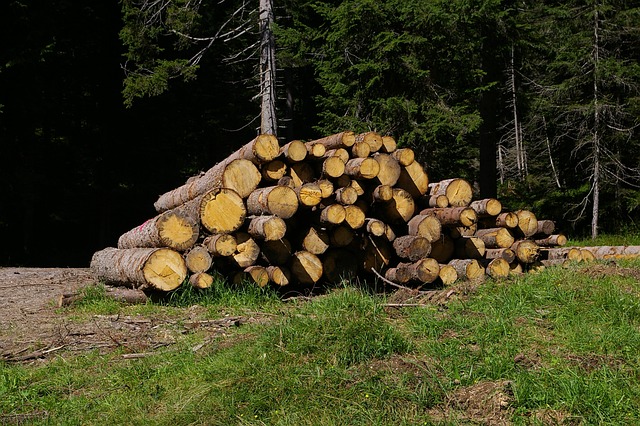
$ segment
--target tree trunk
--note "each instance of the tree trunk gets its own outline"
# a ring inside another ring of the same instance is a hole
[[[505,278],[509,276],[510,270],[509,262],[502,258],[495,258],[482,264],[485,266],[487,276],[488,275],[494,279],[501,279]]]
[[[366,217],[365,212],[359,207],[355,205],[344,205],[345,217],[344,222],[352,229],[358,229],[364,226]]]
[[[322,200],[322,190],[317,183],[312,182],[303,184],[295,189],[300,206],[311,207],[318,205]]]
[[[227,234],[218,234],[209,236],[204,239],[203,244],[207,249],[212,256],[217,257],[223,257],[230,256],[234,254],[237,248],[237,243],[236,239],[233,235]]]
[[[440,238],[435,241],[431,242],[431,250],[430,257],[434,258],[440,263],[445,263],[449,262],[452,258],[454,254],[455,250],[455,244],[453,239],[447,235],[443,234]]]
[[[212,257],[207,248],[201,245],[196,245],[185,254],[185,263],[188,270],[192,273],[207,272],[211,267],[213,262]]]
[[[298,209],[298,198],[295,191],[289,187],[281,186],[271,186],[257,189],[250,194],[247,199],[247,208],[250,214],[259,215],[265,214],[278,216],[283,219],[287,219],[292,217]]]
[[[502,205],[500,201],[494,198],[488,198],[471,202],[469,206],[476,211],[479,217],[486,216],[496,216],[500,214],[502,209]]]
[[[340,204],[345,205],[353,205],[357,201],[358,195],[358,191],[353,187],[349,186],[347,187],[338,188],[335,192],[335,201]]]
[[[564,246],[567,242],[567,237],[562,234],[555,234],[553,235],[549,235],[548,237],[544,238],[535,239],[534,242],[538,245],[542,247],[549,247]]]
[[[384,214],[390,223],[406,223],[413,217],[415,210],[415,203],[413,197],[405,190],[398,188],[393,188],[393,198],[389,202],[384,204],[383,208],[384,210]]]
[[[139,248],[125,249],[107,248],[93,254],[90,266],[97,279],[109,284],[136,288],[141,290],[152,289],[166,291],[174,290],[184,281],[187,275],[187,269],[183,258],[181,254],[173,250],[165,248]]]
[[[398,257],[415,262],[428,256],[431,251],[431,244],[426,238],[413,235],[407,235],[396,238],[393,242],[393,247]]]
[[[361,142],[361,141],[367,143],[370,147],[371,154],[380,150],[383,144],[382,136],[376,132],[371,131],[356,135],[355,139],[356,143]]]
[[[514,251],[510,248],[502,248],[492,249],[490,248],[485,250],[485,259],[492,259],[501,258],[505,260],[510,264],[516,260],[516,255]]]
[[[538,246],[535,242],[528,240],[517,240],[510,248],[516,253],[516,256],[520,262],[527,264],[534,263],[538,258],[540,254],[540,250]]]
[[[455,241],[455,251],[456,257],[460,258],[479,259],[483,258],[486,250],[485,245],[482,239],[475,237],[461,237]]]
[[[388,154],[394,152],[397,148],[397,144],[395,139],[391,136],[386,135],[382,137],[382,145],[380,149],[380,152],[386,153]]]
[[[212,190],[204,194],[197,206],[199,213],[201,223],[207,230],[213,234],[224,234],[233,232],[239,229],[244,223],[247,211],[243,200],[239,194],[233,190],[225,188],[221,188]],[[191,202],[184,206],[191,204]]]
[[[306,233],[302,241],[301,245],[304,250],[316,255],[323,254],[330,246],[330,240],[329,235],[326,231],[316,227],[310,227]]]
[[[479,218],[479,222],[482,227],[490,228],[497,227],[502,227],[512,229],[516,228],[518,225],[518,217],[516,213],[512,212],[505,212],[500,214],[494,218],[490,217]]]
[[[203,289],[209,288],[213,284],[214,280],[213,276],[205,272],[201,272],[193,274],[189,277],[189,282],[194,288]]]
[[[265,215],[263,216],[258,216],[251,219],[247,228],[247,231],[253,238],[268,241],[279,240],[283,238],[286,232],[287,227],[283,219],[274,215]]]
[[[498,248],[508,248],[512,246],[515,241],[513,236],[510,231],[506,228],[491,228],[487,229],[480,229],[476,231],[475,235],[482,240],[487,248],[497,249]]]
[[[320,143],[324,145],[328,150],[342,148],[348,148],[354,145],[355,141],[355,134],[350,131],[347,131],[335,134],[319,139],[310,142],[316,143]]]
[[[459,278],[464,278],[468,280],[479,280],[484,278],[485,274],[485,268],[475,259],[452,259],[448,264],[453,267],[456,271]]]
[[[346,212],[345,207],[339,204],[332,204],[322,209],[320,213],[320,222],[323,223],[335,225],[341,224],[345,220],[346,216]]]
[[[178,209],[174,209],[163,213],[145,222],[141,225],[131,230],[120,236],[118,240],[118,248],[123,249],[140,247],[141,248],[166,247],[178,251],[185,251],[194,245],[197,240],[199,233],[199,219],[197,215],[189,214],[183,210]]]
[[[288,169],[286,164],[283,160],[276,159],[262,165],[261,170],[262,177],[265,181],[270,182],[276,182],[284,176],[285,176]]]
[[[278,286],[281,287],[285,286],[291,283],[291,273],[286,267],[275,266],[271,266],[267,266],[266,269],[268,275],[269,281]]]
[[[389,154],[377,153],[373,157],[378,163],[380,168],[377,176],[377,180],[383,185],[394,186],[398,181],[402,172],[402,168],[396,159]]]
[[[341,176],[345,173],[346,165],[344,161],[338,156],[332,156],[324,159],[322,166],[322,177],[337,178]]]
[[[292,276],[301,284],[314,284],[319,281],[323,273],[323,266],[321,260],[315,255],[306,251],[299,251],[294,253],[291,259],[290,268]]]
[[[401,166],[407,166],[411,164],[415,161],[415,152],[410,148],[401,148],[393,151],[391,155],[398,161]]]
[[[281,266],[288,263],[293,253],[291,242],[284,238],[280,240],[262,242],[260,250],[261,257],[267,264]]]
[[[555,229],[555,223],[551,220],[538,220],[537,222],[537,226],[536,235],[545,235],[547,236],[552,235]]]
[[[401,188],[407,191],[415,198],[425,195],[429,190],[429,181],[428,176],[424,169],[419,162],[415,161],[409,165],[401,167],[401,172],[396,187]]]
[[[465,207],[469,205],[472,199],[473,192],[470,184],[466,180],[459,178],[453,178],[430,184],[429,185],[429,195],[446,195],[449,201],[449,205],[453,207]]]
[[[518,217],[518,226],[514,229],[521,235],[525,237],[530,237],[536,234],[538,227],[538,222],[536,217],[534,213],[528,210],[518,210],[516,213]]]
[[[287,162],[292,163],[297,163],[303,161],[306,157],[308,153],[305,143],[299,140],[293,140],[283,146],[280,150],[281,155],[285,158]]]
[[[438,218],[443,226],[463,226],[468,227],[474,225],[477,221],[477,214],[471,207],[450,207],[441,209],[437,208],[433,208],[425,209],[420,212],[420,215],[431,215]]]
[[[380,165],[375,159],[370,157],[364,158],[355,158],[350,160],[346,163],[344,173],[349,176],[354,178],[361,179],[374,179],[378,174],[380,170]]]
[[[380,220],[373,218],[366,218],[365,220],[366,230],[368,233],[376,237],[380,237],[385,235],[386,231],[386,224]]]
[[[351,148],[351,157],[356,158],[368,158],[371,153],[371,148],[369,144],[363,141],[358,142],[357,140],[356,142]]]
[[[458,274],[456,270],[453,266],[446,264],[439,264],[439,268],[440,267],[438,276],[444,286],[450,285],[456,282],[458,278]]]
[[[430,215],[415,215],[408,223],[408,234],[420,236],[426,238],[429,242],[433,242],[440,238],[442,229],[441,221],[437,217]]]
[[[259,21],[261,39],[260,48],[261,114],[261,133],[272,135],[277,135],[276,104],[276,86],[275,39],[272,28],[275,20],[272,0],[260,0]]]

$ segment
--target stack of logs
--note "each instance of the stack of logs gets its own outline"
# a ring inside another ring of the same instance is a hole
[[[343,132],[310,142],[292,141],[281,147],[273,135],[260,135],[206,172],[191,178],[183,185],[160,196],[154,206],[159,214],[121,236],[117,248],[108,248],[95,253],[90,264],[96,276],[107,283],[143,289],[174,290],[186,280],[195,287],[206,288],[214,282],[213,270],[234,282],[250,280],[261,286],[296,284],[310,286],[318,283],[333,282],[360,274],[374,274],[402,286],[438,282],[449,284],[459,279],[479,279],[487,275],[497,278],[524,271],[541,262],[556,263],[568,257],[567,250],[549,248],[565,245],[566,237],[554,233],[554,223],[548,220],[537,220],[533,213],[525,210],[504,212],[498,199],[472,200],[472,188],[466,180],[456,178],[430,184],[426,173],[409,148],[397,148],[394,138],[371,132],[360,134]]]

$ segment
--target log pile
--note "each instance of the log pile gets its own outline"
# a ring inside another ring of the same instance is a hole
[[[213,283],[213,271],[224,274],[230,282],[249,280],[261,286],[312,285],[337,282],[344,278],[361,274],[376,276],[396,285],[408,286],[439,282],[447,285],[461,279],[501,278],[524,271],[541,262],[570,258],[569,251],[556,249],[566,244],[566,237],[555,232],[553,221],[539,220],[531,211],[504,211],[498,199],[473,200],[472,186],[465,179],[456,178],[430,183],[426,172],[409,148],[398,149],[393,138],[372,132],[358,134],[343,132],[310,142],[292,141],[281,147],[273,135],[260,135],[206,172],[191,178],[183,185],[160,196],[154,205],[158,215],[122,235],[116,248],[108,248],[95,253],[90,264],[96,276],[109,284],[124,285],[138,289],[174,290],[184,282],[198,288],[206,288]]]

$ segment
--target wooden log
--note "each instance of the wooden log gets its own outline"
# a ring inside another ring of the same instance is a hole
[[[355,234],[352,229],[347,226],[340,225],[333,228],[329,231],[329,235],[330,245],[333,247],[347,247],[353,242],[355,238]]]
[[[474,236],[478,230],[477,223],[472,225],[467,227],[468,226],[447,227],[446,230],[448,230],[450,236],[455,239],[457,238]]]
[[[415,161],[407,166],[402,166],[400,175],[396,185],[396,187],[401,188],[407,191],[415,198],[421,197],[427,193],[429,189],[429,180],[426,172],[419,162]]]
[[[407,268],[392,267],[386,270],[384,274],[385,279],[397,284],[405,284],[409,282],[410,278],[409,272]]]
[[[225,188],[220,188],[209,191],[202,196],[199,208],[200,221],[206,230],[213,234],[220,234],[231,233],[239,229],[244,223],[247,211],[243,199],[238,193],[233,190]]]
[[[239,268],[245,268],[255,264],[260,254],[260,247],[252,237],[248,233],[238,232],[235,236],[237,243],[236,251],[229,259]]]
[[[291,217],[296,213],[299,204],[296,192],[291,188],[283,186],[269,186],[271,187],[259,188],[252,192],[247,199],[247,208],[248,212],[254,215],[274,215],[286,220]]]
[[[211,255],[206,247],[202,245],[196,245],[187,252],[186,252],[184,256],[186,265],[189,272],[194,273],[205,272],[209,270],[213,264],[213,260]]]
[[[322,261],[315,255],[306,251],[298,251],[293,254],[290,264],[290,269],[292,278],[302,284],[313,284],[319,281],[323,274],[323,268]]]
[[[355,188],[351,186],[339,188],[335,191],[335,199],[339,204],[346,205],[352,205],[357,201],[358,197],[358,192]]]
[[[245,268],[241,271],[237,272],[234,276],[232,281],[234,285],[241,284],[245,282],[258,285],[260,287],[265,287],[269,282],[269,277],[267,269],[265,267],[257,265],[253,265]]]
[[[145,222],[141,225],[121,235],[118,240],[118,248],[123,249],[142,247],[140,248],[167,247],[177,251],[183,251],[193,246],[197,240],[199,232],[199,219],[197,215],[188,212],[183,209],[177,208],[165,212]]]
[[[502,205],[500,201],[494,198],[487,198],[485,199],[477,200],[470,203],[469,207],[473,208],[475,210],[479,217],[484,216],[496,216],[500,214],[502,210]]]
[[[494,258],[483,263],[487,275],[494,279],[503,279],[508,277],[511,270],[509,264],[505,259],[499,258]]]
[[[480,238],[474,237],[461,237],[455,241],[455,251],[456,257],[460,258],[479,259],[483,258],[486,250],[484,242]]]
[[[306,232],[302,241],[301,245],[304,250],[316,255],[323,254],[330,246],[330,238],[328,232],[318,227],[311,226]]]
[[[148,302],[149,298],[142,290],[123,287],[117,287],[105,286],[105,295],[106,297],[121,303],[130,304],[144,304]],[[86,295],[79,293],[63,293],[58,296],[55,302],[58,308],[71,306],[84,299]]]
[[[287,227],[283,219],[274,215],[265,215],[263,216],[258,216],[251,218],[247,228],[247,231],[253,238],[267,241],[278,240],[282,239],[286,233]]]
[[[203,240],[203,244],[207,249],[212,256],[217,257],[221,257],[230,256],[236,251],[237,245],[236,239],[233,235],[227,234],[216,234],[207,237]]]
[[[370,157],[364,158],[355,158],[350,160],[346,163],[344,173],[351,177],[361,179],[372,179],[376,177],[380,171],[380,167],[378,163],[375,159]]]
[[[311,142],[307,142],[305,145],[307,149],[308,154],[308,158],[323,158],[325,154],[327,149],[325,145],[321,143]]]
[[[319,184],[314,182],[305,183],[295,189],[298,201],[301,206],[308,207],[312,207],[317,205],[321,202],[323,198],[322,194],[322,190]]]
[[[289,174],[292,180],[293,188],[298,187],[305,183],[316,181],[316,174],[312,165],[308,162],[301,162],[292,165],[289,169]]]
[[[584,261],[592,261],[596,260],[595,254],[589,249],[587,248],[581,248],[580,250],[583,262]]]
[[[427,206],[431,208],[444,208],[449,207],[449,201],[447,196],[445,195],[439,194],[441,195],[437,195],[429,196],[427,202]]]
[[[270,265],[281,266],[288,263],[293,253],[292,244],[285,238],[279,240],[262,242],[260,248],[260,255],[263,261]]]
[[[510,270],[509,275],[512,276],[516,276],[524,274],[524,270],[521,263],[517,260],[511,263],[510,264]]]
[[[355,139],[356,143],[361,142],[361,141],[367,143],[370,147],[370,152],[374,153],[380,150],[383,144],[382,136],[376,132],[371,131],[356,135]]]
[[[347,148],[352,146],[355,142],[355,134],[350,131],[346,131],[332,135],[319,139],[311,141],[310,142],[323,144],[327,149],[327,150],[341,148]]]
[[[154,204],[156,211],[161,212],[171,209],[197,197],[212,189],[221,187],[235,190],[243,198],[256,188],[262,177],[260,172],[252,160],[259,160],[265,162],[273,160],[278,153],[272,154],[273,149],[279,151],[277,139],[269,137],[265,138],[260,136],[247,145],[210,169],[202,175],[193,178],[183,185],[160,196]],[[251,148],[247,149],[248,145],[259,147],[260,157],[251,153]],[[262,141],[267,141],[263,145]]]
[[[402,149],[397,149],[390,154],[398,161],[401,166],[407,166],[411,164],[415,161],[415,155],[414,151],[410,148],[400,148]]]
[[[370,153],[371,155],[371,150],[370,145],[363,141],[358,142],[357,140],[356,142],[351,148],[351,157],[354,158],[364,158],[369,157]]]
[[[433,208],[423,209],[420,213],[420,215],[432,215],[438,218],[443,226],[464,226],[468,227],[474,225],[477,221],[477,214],[471,207],[450,207],[448,208]]]
[[[518,225],[518,217],[516,213],[512,212],[504,212],[495,217],[480,217],[478,220],[479,225],[483,228],[487,228],[502,227],[510,229],[515,229]]]
[[[366,217],[365,213],[359,206],[353,205],[344,206],[345,213],[345,217],[344,222],[352,229],[359,229],[364,226]]]
[[[212,275],[205,272],[198,272],[190,275],[189,280],[190,285],[195,288],[202,289],[210,288],[214,281],[214,277]]]
[[[393,198],[393,188],[388,185],[378,185],[373,189],[371,193],[373,201],[378,202],[390,202]]]
[[[538,245],[542,247],[552,247],[563,246],[567,244],[567,239],[565,235],[561,234],[554,234],[543,238],[534,239],[534,242]]]
[[[397,236],[395,232],[392,227],[388,224],[386,224],[385,231],[385,236],[384,234],[385,239],[389,242],[393,242],[397,237]]]
[[[277,266],[272,265],[265,267],[268,275],[269,281],[278,286],[281,287],[291,284],[291,274],[288,268]]]
[[[631,259],[635,258],[640,257],[640,246],[634,245],[636,246],[605,246],[587,247],[583,247],[580,249],[588,250],[598,259]]]
[[[438,218],[432,215],[415,215],[408,223],[408,234],[419,236],[426,238],[429,242],[433,242],[439,239],[441,235],[442,227],[441,223]]]
[[[352,279],[357,276],[358,269],[357,256],[352,252],[346,249],[336,248],[330,248],[325,254],[322,261],[324,277],[331,283],[339,283],[345,280],[348,282]]]
[[[452,258],[454,254],[455,250],[455,244],[453,239],[446,234],[442,234],[440,238],[435,241],[431,242],[431,250],[430,257],[434,258],[440,263],[445,263],[449,262]]]
[[[284,176],[278,180],[277,185],[278,186],[284,186],[289,187],[293,189],[295,189],[295,185],[294,180],[291,176],[286,175]]]
[[[487,229],[478,229],[475,234],[475,236],[481,239],[484,243],[486,248],[496,249],[499,248],[510,248],[513,244],[516,241],[510,231],[506,228],[489,228]]]
[[[295,140],[286,144],[282,147],[280,151],[282,156],[290,163],[297,163],[303,161],[306,157],[308,153],[305,143],[299,140]]]
[[[329,180],[325,179],[321,179],[317,181],[316,182],[321,191],[321,196],[324,200],[334,194],[334,184]]]
[[[485,268],[475,259],[452,259],[448,264],[456,270],[458,277],[472,281],[477,280],[482,280],[485,276]]]
[[[518,240],[510,247],[516,254],[516,256],[519,262],[527,264],[535,262],[538,258],[540,254],[540,250],[539,246],[532,241],[528,240]]]
[[[378,163],[380,169],[376,177],[379,182],[383,185],[394,186],[398,181],[402,172],[402,168],[396,159],[391,156],[392,155],[381,153],[376,153],[373,157]]]
[[[440,269],[439,270],[439,278],[444,286],[450,285],[456,282],[458,278],[458,274],[456,270],[453,266],[446,264],[439,264]]]
[[[485,252],[485,259],[492,259],[501,258],[507,261],[507,263],[513,263],[516,259],[516,255],[514,251],[510,248],[502,248],[494,249],[488,248]]]
[[[389,223],[406,223],[414,216],[415,208],[415,203],[413,197],[406,191],[400,188],[393,188],[393,199],[383,205],[384,213]]]
[[[106,248],[93,254],[90,266],[91,270],[97,279],[108,284],[136,288],[141,290],[152,289],[164,291],[174,290],[184,281],[187,275],[187,269],[183,258],[181,254],[173,250],[165,248],[138,248],[126,249]]]
[[[261,171],[262,177],[265,181],[270,182],[276,182],[280,179],[286,175],[288,168],[284,161],[277,159],[269,162],[265,164],[261,167]]]
[[[345,173],[346,165],[340,157],[336,156],[325,158],[322,164],[322,176],[332,178],[337,178],[341,176]]]
[[[525,237],[530,237],[536,234],[538,227],[538,222],[536,217],[534,213],[528,210],[517,210],[516,213],[518,217],[518,226],[514,229],[521,235]]]
[[[393,242],[393,247],[397,256],[403,259],[407,259],[413,262],[415,262],[428,256],[431,251],[431,243],[426,238],[414,235],[405,235],[396,238]]]
[[[350,158],[349,151],[343,148],[340,148],[336,149],[328,150],[325,154],[325,158],[332,157],[337,157],[341,159],[343,163],[344,163],[348,162]]]
[[[370,234],[376,237],[381,237],[385,235],[387,226],[384,222],[378,219],[372,218],[366,218],[365,223],[366,231]]]
[[[537,229],[535,234],[540,235],[544,235],[548,236],[552,235],[555,229],[555,223],[551,220],[538,220],[537,223]]]
[[[382,137],[382,146],[381,146],[379,151],[385,153],[390,153],[394,152],[397,148],[397,144],[395,139],[391,136],[387,135],[383,136]]]
[[[320,213],[320,222],[322,223],[336,225],[340,224],[345,221],[346,216],[346,212],[345,207],[339,204],[332,204],[323,208]]]
[[[363,263],[362,261],[363,268],[366,272],[370,272],[373,270],[380,272],[389,265],[394,255],[394,250],[391,244],[384,238],[377,238],[369,236],[363,240],[364,245],[363,258]]]
[[[406,270],[409,277],[408,282],[416,282],[424,284],[428,283],[432,283],[439,277],[440,267],[437,261],[432,258],[424,258],[412,263],[399,263],[396,269],[402,269]]]
[[[577,261],[582,261],[582,255],[579,247],[564,247],[560,248],[540,248],[540,259],[545,260],[552,260],[557,259]]]
[[[449,205],[453,207],[465,207],[469,205],[471,201],[473,193],[471,185],[466,180],[459,178],[453,178],[433,183],[429,185],[429,195],[446,195],[449,201]]]

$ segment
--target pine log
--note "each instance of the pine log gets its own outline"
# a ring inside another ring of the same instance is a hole
[[[510,276],[515,276],[520,275],[524,273],[524,270],[521,263],[519,261],[515,261],[511,263],[510,264],[510,273],[509,271]]]
[[[471,207],[450,207],[448,208],[433,208],[423,209],[420,213],[420,215],[432,215],[438,218],[443,226],[464,226],[468,227],[474,225],[477,221],[477,214]]]
[[[346,215],[345,207],[339,204],[331,204],[321,210],[320,215],[320,221],[321,223],[337,225],[342,223],[345,219]]]
[[[401,148],[393,151],[391,155],[398,161],[401,166],[407,166],[411,164],[415,161],[415,155],[414,151],[410,148]]]
[[[424,237],[431,243],[439,239],[441,235],[442,227],[441,223],[437,217],[430,215],[415,215],[408,223],[408,234]]]
[[[296,212],[298,208],[298,198],[295,191],[289,187],[281,186],[269,186],[271,187],[259,188],[252,192],[247,199],[247,209],[251,214],[258,215],[275,215],[283,219],[287,219],[293,216]]]
[[[540,250],[539,246],[532,241],[528,240],[518,240],[510,247],[516,254],[517,259],[522,263],[527,264],[535,262],[538,258],[540,254]]]
[[[388,224],[386,224],[385,231],[385,236],[384,234],[385,239],[389,242],[393,242],[397,237],[397,236],[395,232],[392,227]]]
[[[189,278],[189,282],[192,287],[200,289],[205,289],[211,287],[214,281],[214,277],[206,272],[200,272],[192,274]]]
[[[390,223],[406,223],[413,217],[415,210],[415,203],[413,197],[405,190],[398,188],[393,188],[393,199],[383,205],[384,213]]]
[[[562,246],[566,245],[567,239],[565,235],[561,234],[553,234],[555,235],[550,235],[544,238],[538,238],[533,241],[541,247],[553,247]]]
[[[563,247],[561,248],[544,248],[540,249],[540,258],[543,260],[553,260],[557,259],[577,261],[582,261],[582,255],[579,247]]]
[[[389,154],[377,153],[372,157],[379,163],[380,169],[376,177],[380,184],[385,185],[394,186],[398,181],[402,172],[402,168],[396,159]]]
[[[355,240],[355,235],[352,229],[347,226],[341,225],[335,227],[331,229],[329,233],[330,245],[333,247],[345,247],[351,244]]]
[[[499,258],[494,258],[496,259],[488,260],[482,264],[485,266],[486,274],[494,279],[502,279],[508,277],[510,273],[510,268],[509,263],[505,259]]]
[[[634,245],[636,246],[607,246],[585,247],[580,248],[584,250],[588,250],[598,259],[631,259],[640,257],[640,246]]]
[[[246,209],[243,198],[232,189],[222,188],[209,191],[202,196],[199,206],[199,212],[201,224],[212,234],[231,233],[243,226],[246,215]],[[188,202],[185,206],[192,204]]]
[[[418,282],[424,284],[433,282],[439,277],[440,267],[437,261],[432,258],[424,258],[412,263],[399,263],[396,269],[402,269],[406,270],[409,277],[408,282]]]
[[[323,268],[322,261],[315,255],[306,251],[299,251],[294,253],[291,259],[290,268],[292,278],[302,284],[313,284],[319,281],[323,273]]]
[[[263,216],[257,216],[252,218],[248,224],[247,231],[253,238],[267,241],[278,240],[282,239],[286,233],[287,227],[283,219],[274,215],[265,215]]]
[[[350,181],[349,186],[354,189],[355,189],[358,196],[359,197],[365,194],[366,192],[366,184],[365,184],[357,179],[350,179]]]
[[[430,184],[429,187],[429,195],[446,195],[449,201],[449,205],[453,207],[467,207],[471,201],[473,192],[470,184],[466,180],[459,178],[453,178]]]
[[[457,238],[474,236],[478,230],[478,224],[474,224],[470,226],[465,226],[447,227],[446,230],[448,230],[450,236],[455,239]]]
[[[500,214],[502,210],[502,205],[500,201],[496,199],[492,198],[488,198],[471,202],[469,206],[475,210],[479,217],[484,216],[496,216]]]
[[[381,146],[379,151],[385,153],[390,153],[394,152],[397,148],[397,144],[395,139],[391,136],[387,135],[383,136],[382,137],[382,146]]]
[[[528,210],[518,210],[516,213],[518,217],[518,224],[516,228],[515,228],[519,234],[525,237],[530,237],[536,234],[538,227],[538,222],[534,213]]]
[[[402,166],[400,175],[396,185],[396,187],[401,188],[407,191],[415,198],[421,197],[427,193],[429,189],[429,180],[426,172],[419,162],[415,161],[407,166]]]
[[[583,262],[584,261],[592,261],[596,260],[595,254],[589,249],[587,248],[581,248],[580,250]]]
[[[165,248],[138,248],[126,249],[106,248],[95,253],[92,258],[90,268],[97,279],[109,284],[136,288],[141,290],[152,289],[167,291],[176,289],[185,279],[187,275],[187,269],[183,258],[181,254],[173,250]]]
[[[328,232],[324,230],[317,227],[310,227],[304,235],[301,245],[304,250],[316,255],[323,254],[330,246],[330,240]]]
[[[433,208],[444,208],[449,207],[449,201],[447,196],[440,194],[442,195],[437,195],[429,196],[427,203],[428,207]]]
[[[516,228],[518,225],[518,217],[516,213],[512,212],[504,212],[495,217],[482,217],[478,219],[478,222],[482,228],[487,228],[502,227],[512,229]]]
[[[300,206],[311,207],[318,205],[322,200],[322,190],[319,184],[313,182],[305,183],[295,189],[295,190]]]
[[[375,159],[370,157],[364,158],[355,158],[350,160],[346,163],[344,173],[349,176],[354,178],[367,179],[371,179],[375,178],[378,174],[380,170],[380,166]]]
[[[320,143],[311,142],[307,142],[305,145],[307,149],[309,159],[310,158],[323,158],[325,154],[327,149],[325,145]]]
[[[373,189],[371,193],[373,201],[378,202],[387,202],[393,200],[393,188],[388,185],[378,185]]]
[[[365,213],[359,206],[353,205],[344,206],[345,213],[345,217],[344,221],[350,228],[354,229],[358,229],[364,226],[366,217]]]
[[[479,238],[475,237],[461,237],[455,241],[455,253],[458,258],[481,259],[484,257],[486,249],[483,240]]]
[[[238,232],[235,236],[237,243],[237,247],[235,253],[229,258],[237,267],[244,268],[255,264],[260,254],[260,248],[256,242],[248,233]]]
[[[245,268],[241,271],[237,272],[234,276],[232,282],[237,285],[246,282],[257,285],[260,287],[265,287],[269,282],[269,276],[266,268],[262,266],[257,265],[253,265]]]
[[[293,253],[291,242],[284,238],[283,239],[274,241],[266,241],[261,243],[260,250],[260,256],[267,264],[279,266],[284,265],[288,263]]]
[[[346,131],[332,135],[319,139],[311,141],[313,143],[320,143],[324,145],[328,149],[326,150],[341,148],[347,148],[352,146],[355,142],[355,134],[350,131]]]
[[[449,262],[452,258],[454,254],[455,250],[455,244],[453,239],[446,234],[442,234],[440,238],[435,241],[431,242],[431,250],[430,257],[434,258],[440,263],[445,263]]]
[[[453,267],[456,271],[459,278],[463,278],[469,280],[482,280],[485,276],[485,268],[475,259],[452,259],[448,264]]]
[[[382,136],[376,132],[371,131],[356,135],[355,139],[356,143],[362,141],[368,144],[372,153],[376,152],[380,150],[383,144]]]
[[[538,220],[537,223],[537,229],[535,234],[548,236],[552,235],[555,229],[555,223],[551,220]]]
[[[443,285],[447,286],[452,284],[456,282],[458,278],[458,274],[456,270],[453,266],[446,264],[439,264],[440,269],[439,270],[439,278]]]
[[[354,204],[357,200],[358,196],[358,191],[352,186],[345,187],[339,188],[335,191],[335,199],[339,204],[346,205],[350,205]]]
[[[510,231],[506,228],[489,228],[487,229],[478,229],[475,234],[475,236],[481,239],[484,243],[487,248],[495,249],[500,248],[508,248],[512,246],[515,241],[513,236]]]
[[[324,277],[331,283],[339,283],[343,280],[349,280],[357,276],[358,266],[356,259],[356,256],[349,250],[337,248],[330,248],[325,254],[322,260]]]
[[[344,161],[340,157],[336,156],[325,158],[322,164],[322,176],[333,178],[337,178],[341,176],[345,173],[346,166]]]
[[[356,142],[351,148],[351,157],[354,158],[364,158],[368,157],[371,153],[371,149],[369,144],[363,141],[358,142],[357,140]]]
[[[204,239],[203,244],[207,249],[212,256],[217,257],[221,257],[230,256],[236,251],[237,245],[236,239],[233,235],[227,234],[216,234],[207,237]]]
[[[304,183],[312,182],[316,180],[316,175],[313,166],[308,162],[301,162],[292,165],[289,170],[289,174],[292,179],[294,188],[300,186]]]
[[[492,259],[501,258],[507,261],[507,263],[513,263],[516,259],[516,255],[514,251],[510,248],[504,248],[492,249],[490,248],[485,250],[485,259]]]
[[[187,252],[184,256],[186,265],[189,272],[193,273],[206,272],[211,268],[213,261],[212,257],[208,250],[205,246],[201,245],[196,245]]]
[[[431,251],[431,243],[426,238],[414,235],[405,235],[396,238],[393,242],[393,247],[397,256],[403,259],[407,259],[413,262],[415,262],[428,256]]]
[[[291,176],[287,175],[284,176],[278,180],[277,185],[278,186],[284,186],[289,187],[293,189],[295,189],[295,185],[294,180]]]
[[[165,212],[145,222],[141,225],[121,235],[118,241],[118,248],[123,249],[139,247],[143,248],[166,247],[179,251],[183,251],[193,246],[197,240],[199,232],[199,220],[198,216],[187,212],[183,209],[177,208]]]
[[[117,287],[105,286],[105,296],[120,303],[133,304],[143,304],[147,303],[149,299],[147,295],[141,290],[123,287]],[[84,299],[85,295],[78,293],[63,293],[58,296],[56,300],[56,306],[59,308],[73,305],[78,302]]]
[[[328,150],[325,154],[325,158],[332,157],[337,157],[341,159],[345,164],[350,158],[349,151],[343,148],[340,148],[336,149]]]
[[[290,163],[297,163],[303,161],[306,157],[308,152],[306,146],[302,141],[298,140],[294,140],[286,144],[282,147],[280,151],[282,156]]]
[[[409,272],[407,268],[392,267],[386,270],[384,274],[385,279],[397,284],[405,284],[409,282],[410,278]]]
[[[324,200],[325,199],[331,196],[334,192],[334,184],[329,180],[325,179],[321,179],[317,181],[316,182],[321,191],[321,196]]]
[[[372,218],[366,218],[365,221],[366,231],[370,234],[376,237],[380,237],[385,235],[387,226],[385,223],[378,219]]]
[[[268,275],[269,281],[277,286],[282,287],[291,284],[291,274],[288,268],[277,266],[270,265],[272,266],[266,266],[266,270]]]
[[[364,241],[363,269],[367,272],[374,270],[379,273],[384,268],[388,266],[394,255],[394,250],[391,244],[385,238],[376,238],[369,235]]]
[[[261,167],[261,171],[262,177],[265,181],[272,182],[276,182],[280,179],[286,175],[287,170],[287,166],[284,161],[277,159],[269,162],[265,164]]]

